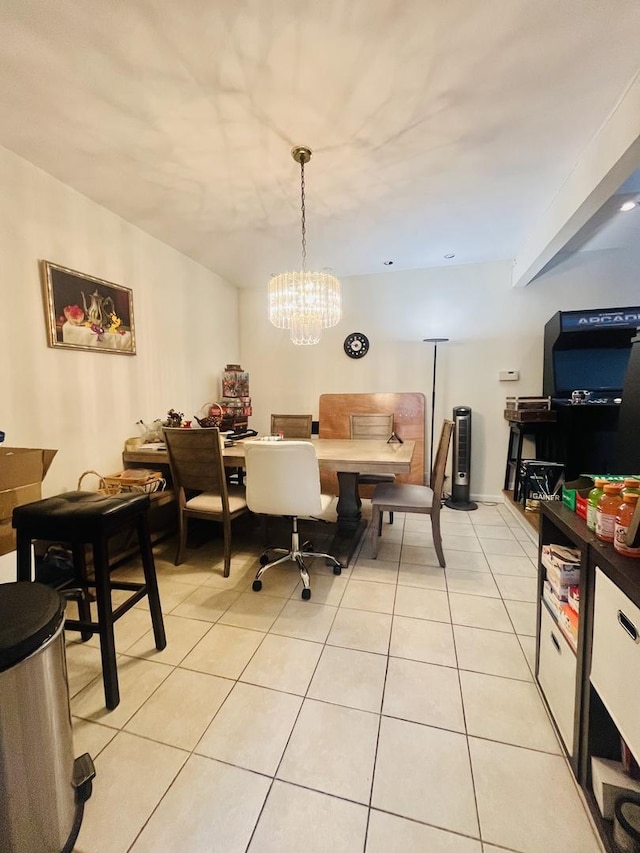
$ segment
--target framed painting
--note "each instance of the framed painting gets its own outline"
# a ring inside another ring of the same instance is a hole
[[[49,346],[90,351],[129,355],[136,354],[132,289],[43,260],[40,263],[44,294]]]

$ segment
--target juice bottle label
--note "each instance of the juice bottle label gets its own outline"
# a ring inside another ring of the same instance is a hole
[[[587,511],[586,522],[588,529],[595,532],[596,528],[597,507],[589,503],[587,505]]]
[[[618,552],[626,556],[633,557],[640,557],[640,547],[634,548],[627,546],[626,542],[627,526],[617,522],[615,523],[614,540],[614,549]]]
[[[598,507],[596,518],[596,535],[601,539],[605,541],[613,542],[615,533],[615,516],[603,513],[601,509]]]

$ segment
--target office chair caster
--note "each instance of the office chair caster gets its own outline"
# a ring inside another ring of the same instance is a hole
[[[269,558],[267,553],[264,553],[260,556],[259,561],[261,566],[266,566],[269,562]]]
[[[257,579],[253,581],[252,587],[253,591],[259,592],[262,588],[262,581],[258,579]]]
[[[302,599],[305,600],[309,600],[311,596],[311,589],[309,588],[303,588],[301,595]]]
[[[342,569],[341,565],[337,564],[333,564],[333,574],[337,576],[341,574]]]

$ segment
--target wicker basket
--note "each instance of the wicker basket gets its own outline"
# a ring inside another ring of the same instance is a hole
[[[77,490],[80,491],[84,489],[82,485],[85,477],[90,476],[96,477],[98,481],[98,489],[91,489],[91,491],[95,491],[101,494],[110,495],[118,494],[121,491],[120,484],[108,483],[104,477],[94,470],[89,469],[83,472],[80,476],[78,481]],[[84,490],[89,490],[85,485]]]
[[[119,473],[107,476],[103,478],[107,488],[116,490],[108,493],[115,494],[120,492],[127,493],[151,493],[164,490],[166,483],[161,472],[145,469],[128,469]]]
[[[200,427],[205,428],[220,427],[223,420],[223,409],[218,403],[212,402],[214,403],[208,403],[203,406],[199,413],[203,417],[194,416]]]

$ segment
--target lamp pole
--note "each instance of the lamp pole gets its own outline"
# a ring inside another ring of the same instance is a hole
[[[429,481],[431,477],[433,469],[433,454],[434,432],[435,407],[436,391],[437,350],[438,344],[446,342],[450,339],[444,337],[433,337],[422,340],[424,342],[434,343],[433,362],[432,393],[431,400],[431,420],[430,435],[429,458]]]

